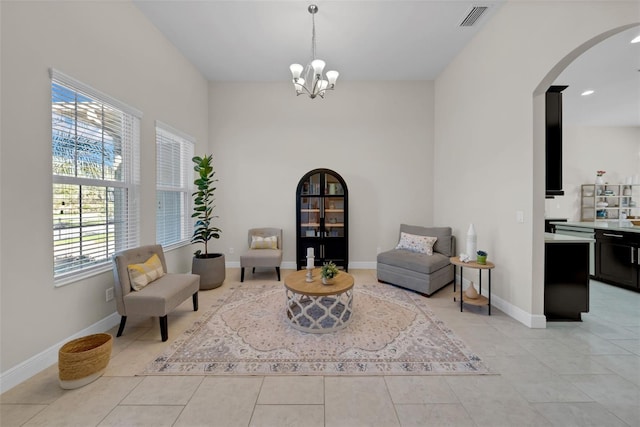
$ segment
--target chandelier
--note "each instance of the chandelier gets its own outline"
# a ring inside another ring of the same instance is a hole
[[[306,93],[312,100],[318,96],[324,98],[326,90],[333,90],[337,79],[340,74],[336,71],[326,71],[326,80],[322,74],[326,63],[320,59],[316,59],[316,46],[315,15],[318,10],[318,6],[313,4],[308,7],[309,12],[312,16],[312,51],[311,62],[305,67],[299,64],[292,64],[290,68],[293,78],[293,82],[297,96]]]

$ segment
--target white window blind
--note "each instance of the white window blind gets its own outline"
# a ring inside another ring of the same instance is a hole
[[[191,197],[193,189],[193,160],[195,140],[191,137],[157,120],[156,125],[157,176],[156,241],[164,246],[189,243],[192,234],[193,224],[191,217]]]
[[[59,284],[109,267],[112,255],[117,251],[137,246],[139,242],[139,217],[138,210],[140,123],[141,113],[134,109],[56,70],[51,70],[53,200],[53,235],[54,281]]]

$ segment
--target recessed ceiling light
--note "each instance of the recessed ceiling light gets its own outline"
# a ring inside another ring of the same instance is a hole
[[[583,92],[582,91],[581,96],[588,96],[594,93],[594,90],[587,90]]]
[[[631,43],[640,43],[640,35],[637,36],[633,39],[632,39]]]

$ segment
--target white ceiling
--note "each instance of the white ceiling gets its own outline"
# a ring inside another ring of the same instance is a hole
[[[319,9],[316,15],[317,57],[327,61],[327,70],[334,69],[340,72],[336,89],[342,80],[434,80],[438,75],[506,1],[426,0],[339,1],[287,0],[282,1],[250,0],[134,0],[135,4],[160,31],[211,81],[290,81],[290,63],[307,64],[311,55],[311,16],[307,10],[308,4],[315,3]],[[570,86],[565,92],[565,120],[569,123],[621,126],[640,126],[640,44],[629,45],[632,36],[640,35],[640,26],[602,42],[579,58],[565,70],[556,83]],[[459,27],[460,23],[474,5],[490,6],[488,10],[473,27]],[[591,87],[597,92],[587,99],[579,96],[584,87]]]
[[[471,27],[462,28],[458,25],[477,2],[464,0],[428,1],[299,1],[221,1],[217,0],[191,1],[133,0],[135,4],[186,57],[195,64],[210,81],[288,81],[291,77],[288,65],[294,63],[307,64],[311,56],[312,15],[307,11],[308,4],[317,3],[316,23],[317,57],[326,61],[327,70],[335,69],[340,72],[339,80],[433,80],[505,1],[483,1],[482,5],[493,6]]]
[[[598,126],[640,126],[640,43],[630,44],[631,40],[640,35],[640,27],[634,27],[611,37],[591,48],[571,63],[556,80],[553,84],[570,86],[563,92],[563,122],[568,124]],[[580,96],[587,89],[594,90],[594,94],[587,96]]]

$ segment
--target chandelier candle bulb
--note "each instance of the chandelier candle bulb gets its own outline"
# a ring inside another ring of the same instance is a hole
[[[290,66],[290,70],[292,74],[294,80],[299,79],[303,70],[303,66],[299,64],[293,64]],[[304,82],[300,83],[303,84],[304,84]]]
[[[329,85],[334,86],[337,79],[340,73],[334,70],[331,70],[326,73],[326,75],[328,82]]]

